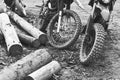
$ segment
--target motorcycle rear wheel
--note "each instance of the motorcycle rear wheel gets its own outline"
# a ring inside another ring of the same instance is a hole
[[[97,58],[98,58],[102,51],[103,45],[104,47],[105,36],[106,32],[104,30],[103,26],[101,24],[97,23],[96,22],[93,26],[94,29],[90,31],[91,32],[87,35],[85,35],[82,41],[80,49],[80,53],[78,54],[80,54],[79,59],[80,57],[80,62],[85,65],[89,65],[91,63],[95,62]]]
[[[82,24],[80,19],[77,13],[71,10],[64,10],[63,12],[62,19],[64,15],[65,16],[68,16],[69,14],[69,17],[73,17],[74,21],[75,19],[75,24],[74,29],[76,26],[76,29],[72,30],[71,31],[71,32],[74,31],[73,35],[70,39],[65,42],[64,41],[60,41],[60,38],[62,40],[64,35],[65,35],[67,34],[63,34],[63,36],[61,36],[62,32],[62,31],[65,32],[64,30],[60,29],[62,30],[58,33],[54,33],[55,31],[54,32],[55,27],[55,23],[56,25],[58,21],[58,15],[59,17],[58,13],[54,16],[53,17],[48,25],[48,29],[47,33],[49,42],[51,45],[52,46],[59,49],[64,49],[69,47],[73,45],[78,38],[81,31]],[[69,26],[68,25],[69,29],[71,29],[73,28],[69,28],[71,27]],[[69,36],[71,35],[69,34],[67,35]],[[57,26],[56,29],[57,31]],[[56,34],[56,38],[55,36]]]

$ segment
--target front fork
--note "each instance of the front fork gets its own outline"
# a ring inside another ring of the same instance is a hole
[[[90,33],[88,32],[92,31],[90,30],[93,29],[94,17],[94,15],[96,3],[94,3],[93,8],[88,19],[85,32],[86,35]]]
[[[64,3],[63,5],[63,0],[59,0],[58,7],[59,14],[58,15],[58,19],[57,32],[61,31],[60,30],[61,24],[62,15],[63,13],[63,9]]]
[[[61,31],[60,30],[61,24],[62,15],[62,11],[59,11],[59,15],[58,20],[57,32]]]

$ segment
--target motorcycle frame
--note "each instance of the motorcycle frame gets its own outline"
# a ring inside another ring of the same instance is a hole
[[[58,12],[63,11],[64,5],[64,4],[63,0],[56,0],[58,3],[56,13],[60,13]],[[49,5],[49,0],[46,5],[44,2],[44,0],[41,2],[43,2],[42,6],[42,10],[43,12],[43,7],[46,6],[48,7],[48,12],[53,10],[50,10]],[[44,14],[45,16],[46,11]]]
[[[60,31],[61,23],[62,16],[63,12],[64,4],[63,0],[57,0],[58,2],[58,11],[59,15],[58,19],[57,32],[59,32]]]
[[[87,22],[87,27],[85,32],[86,36],[93,28],[94,20],[94,15],[96,4],[95,2],[92,9],[92,12],[91,12]]]
[[[100,23],[101,24],[100,20],[99,22],[100,19],[104,20],[104,22],[106,22],[101,14],[102,9],[99,7],[97,5],[99,1],[96,0],[93,5],[93,7],[87,22],[87,27],[85,33],[86,34],[87,34],[92,30],[94,29],[93,26],[94,23]],[[98,10],[98,14],[97,12]],[[99,16],[99,17],[98,18],[98,16]],[[104,26],[103,25],[103,27],[104,27]]]
[[[57,5],[57,10],[54,10],[54,11],[49,8],[49,1],[50,2],[49,0],[46,5],[44,2],[44,0],[42,5],[41,9],[42,7],[41,11],[39,14],[39,18],[41,18],[41,13],[43,11],[43,7],[46,6],[48,7],[48,8],[42,15],[42,19],[43,17],[44,21],[46,21],[48,17],[46,16],[49,16],[49,12],[52,12],[54,14],[52,15],[58,14],[58,19],[57,32],[59,32],[61,25],[60,26],[61,22],[62,16],[64,8],[69,9],[66,7],[65,6],[64,0],[55,0],[58,2]],[[70,4],[69,3],[69,5],[70,5]],[[44,22],[43,23],[44,25]]]

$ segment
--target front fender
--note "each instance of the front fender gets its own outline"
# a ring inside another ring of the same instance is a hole
[[[109,9],[102,9],[101,14],[103,18],[105,21],[109,21],[110,17],[110,13]]]

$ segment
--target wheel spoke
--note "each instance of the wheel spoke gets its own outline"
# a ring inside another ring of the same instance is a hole
[[[68,10],[64,10],[62,16],[61,20],[60,29],[58,33],[56,32],[58,24],[58,19],[59,15],[57,14],[55,14],[51,20],[48,27],[48,37],[50,44],[54,47],[62,49],[62,48],[66,48],[70,46],[78,39],[81,27],[81,22],[79,17],[74,11]],[[58,39],[55,39],[56,38]]]
[[[73,18],[69,16],[69,17],[65,15],[62,17],[62,19],[60,31],[58,34],[57,31],[56,32],[58,23],[57,20],[54,25],[53,31],[52,32],[54,33],[54,37],[52,38],[57,38],[55,40],[57,43],[64,43],[70,40],[70,38],[72,38],[74,36],[76,24],[74,19]],[[59,37],[58,35],[59,33]],[[73,24],[72,25],[72,23],[73,23]],[[56,36],[55,37],[55,35],[56,35]],[[59,41],[60,42],[58,42],[58,41]]]
[[[94,42],[94,35],[87,34],[85,37],[84,47],[85,45],[84,51],[83,49],[84,55],[82,56],[87,57],[88,56],[93,46]]]

